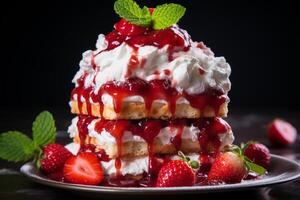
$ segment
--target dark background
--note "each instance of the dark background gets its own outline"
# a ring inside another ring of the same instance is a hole
[[[98,34],[102,33],[106,34],[111,31],[114,23],[119,19],[113,10],[113,0],[99,0],[95,1],[50,2],[42,1],[31,3],[26,1],[20,2],[8,2],[1,6],[1,52],[0,105],[4,108],[16,107],[25,108],[47,108],[60,107],[68,109],[69,95],[73,87],[71,81],[79,67],[82,52],[89,49],[94,49]],[[204,41],[207,46],[211,47],[217,56],[225,56],[232,68],[232,89],[230,93],[231,103],[231,108],[253,107],[295,110],[299,110],[299,76],[297,72],[299,67],[299,33],[298,6],[292,1],[285,1],[268,3],[263,1],[228,1],[172,0],[172,2],[178,2],[187,7],[187,13],[180,22],[180,26],[188,31],[195,41]],[[150,7],[168,1],[146,0],[138,1],[140,5],[146,5]]]

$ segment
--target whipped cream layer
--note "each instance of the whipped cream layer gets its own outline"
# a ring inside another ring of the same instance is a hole
[[[102,128],[101,132],[98,132],[95,127],[96,123],[101,119],[93,119],[87,127],[89,137],[96,139],[96,144],[100,146],[108,145],[116,145],[117,143],[116,138],[108,131]],[[161,129],[156,137],[158,139],[161,141],[162,145],[170,145],[172,140],[175,138],[179,130],[179,127],[172,127],[168,126]],[[198,141],[199,136],[201,132],[198,127],[192,125],[190,126],[184,126],[182,131],[181,138],[184,139],[194,141]],[[233,133],[232,133],[231,129],[223,133],[217,133],[220,141],[220,150],[225,146],[233,143],[234,139]],[[137,135],[132,134],[132,132],[125,130],[122,138],[122,142],[143,142],[147,143],[143,138]],[[68,127],[68,132],[71,138],[77,137],[79,133],[77,125],[78,121],[78,117],[76,117],[72,120],[72,124]]]
[[[100,34],[97,41],[95,51],[89,50],[83,53],[83,57],[80,63],[80,69],[75,76],[73,81],[77,86],[79,80],[86,74],[84,85],[85,88],[94,87],[94,94],[98,94],[100,87],[109,81],[126,81],[127,78],[136,77],[148,81],[156,79],[167,79],[171,81],[172,85],[180,92],[184,91],[189,94],[199,94],[211,89],[221,91],[226,95],[230,89],[231,85],[229,78],[231,69],[224,57],[215,57],[213,53],[201,41],[200,43],[191,41],[186,31],[181,29],[177,26],[173,26],[171,30],[180,37],[185,38],[189,43],[185,49],[173,49],[170,51],[169,45],[159,48],[155,46],[148,45],[137,47],[133,47],[125,42],[110,50],[106,50],[108,42],[103,34]]]

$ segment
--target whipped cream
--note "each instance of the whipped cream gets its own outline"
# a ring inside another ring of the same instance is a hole
[[[148,165],[149,161],[148,156],[143,156],[145,157],[140,157],[132,159],[121,159],[121,167],[120,171],[123,176],[128,174],[133,175],[139,175],[144,173],[145,171],[147,174],[148,170]],[[116,173],[115,163],[115,159],[113,159],[107,162],[101,161],[101,163],[106,175],[111,175]]]
[[[227,94],[231,86],[229,79],[231,69],[224,57],[215,57],[212,52],[201,43],[195,42],[191,42],[191,46],[188,51],[177,51],[172,54],[173,59],[169,62],[169,55],[168,44],[162,48],[149,45],[139,47],[136,54],[138,61],[137,66],[131,69],[130,77],[137,77],[149,81],[155,79],[169,79],[174,87],[180,92],[185,91],[189,94],[198,94],[212,88],[222,91]],[[88,73],[83,86],[87,87],[94,86],[96,95],[101,86],[108,81],[125,81],[128,77],[126,76],[129,69],[128,65],[134,52],[133,48],[124,42],[119,46],[111,50],[102,51],[107,47],[107,42],[103,34],[100,34],[96,44],[97,49],[93,51],[90,50],[83,53],[83,57],[80,63],[80,69],[74,77],[73,81],[76,85],[78,80],[83,74]],[[168,69],[171,73],[167,75],[163,72]],[[160,71],[159,75],[153,74]],[[95,65],[93,67],[92,59]],[[186,33],[183,29],[181,32]]]
[[[77,155],[78,151],[79,153],[80,148],[80,144],[75,143],[73,142],[74,143],[70,143],[66,145],[65,144],[65,148],[70,151],[73,155]]]

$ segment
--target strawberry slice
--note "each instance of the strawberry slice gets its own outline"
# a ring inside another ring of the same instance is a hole
[[[103,179],[103,171],[100,162],[95,154],[87,152],[82,152],[77,155],[72,157],[67,160],[64,166],[63,172],[65,180],[68,182],[72,183],[90,185],[98,185]]]
[[[297,134],[297,131],[295,127],[294,127],[289,123],[281,119],[274,119],[270,124],[268,128],[268,137],[271,143],[277,145],[283,145],[283,146],[291,144],[295,142]]]

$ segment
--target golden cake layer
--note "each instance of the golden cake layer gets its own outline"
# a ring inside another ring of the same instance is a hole
[[[144,103],[140,102],[123,102],[121,112],[116,113],[113,105],[104,105],[102,109],[103,111],[101,116],[101,111],[100,104],[90,104],[90,109],[87,108],[87,105],[84,101],[80,107],[77,101],[70,101],[71,109],[72,114],[81,114],[88,115],[96,117],[101,117],[108,120],[122,119],[126,119],[130,120],[137,119],[150,118],[159,119],[180,118],[191,118],[216,117],[226,117],[228,110],[228,103],[226,102],[219,106],[218,110],[210,106],[206,106],[205,108],[201,110],[193,107],[188,104],[177,104],[174,116],[172,114],[167,103],[154,102],[150,110],[147,110]]]

